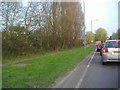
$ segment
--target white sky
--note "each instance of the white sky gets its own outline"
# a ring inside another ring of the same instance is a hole
[[[112,33],[117,31],[118,27],[118,1],[120,1],[120,0],[85,0],[85,19],[86,27],[86,31],[90,31],[91,29],[91,19],[93,22],[93,29],[92,29],[95,34],[95,30],[96,30],[100,27],[106,29],[106,30],[108,34],[108,36],[112,35]],[[96,21],[94,20],[98,19],[100,20]]]

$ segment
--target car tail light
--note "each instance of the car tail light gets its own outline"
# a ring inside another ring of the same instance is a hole
[[[102,53],[108,53],[108,48],[103,48],[102,51]]]

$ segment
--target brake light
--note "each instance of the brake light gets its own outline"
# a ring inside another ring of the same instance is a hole
[[[102,51],[102,53],[108,53],[108,48],[103,48]]]

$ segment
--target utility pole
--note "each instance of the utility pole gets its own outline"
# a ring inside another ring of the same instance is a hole
[[[93,21],[91,19],[91,33],[93,30],[92,31],[93,28]]]
[[[84,47],[86,45],[86,41],[85,32],[86,27],[85,26],[85,0],[83,0],[83,4],[84,12]]]
[[[96,20],[91,20],[91,32],[93,32],[93,21],[99,21],[99,19],[94,19]]]

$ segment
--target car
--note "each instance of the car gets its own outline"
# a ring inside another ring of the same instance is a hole
[[[101,41],[96,41],[95,45],[98,46],[96,45],[101,44]]]
[[[97,47],[97,52],[101,50],[101,44],[96,45]]]
[[[105,43],[104,47],[102,49],[102,58],[101,56],[102,60],[102,64],[104,65],[108,62],[120,62],[120,56],[119,58],[120,52],[120,40],[107,40]]]
[[[100,54],[102,57],[102,48],[104,47],[104,43],[101,43],[100,48],[101,48],[100,50]]]

